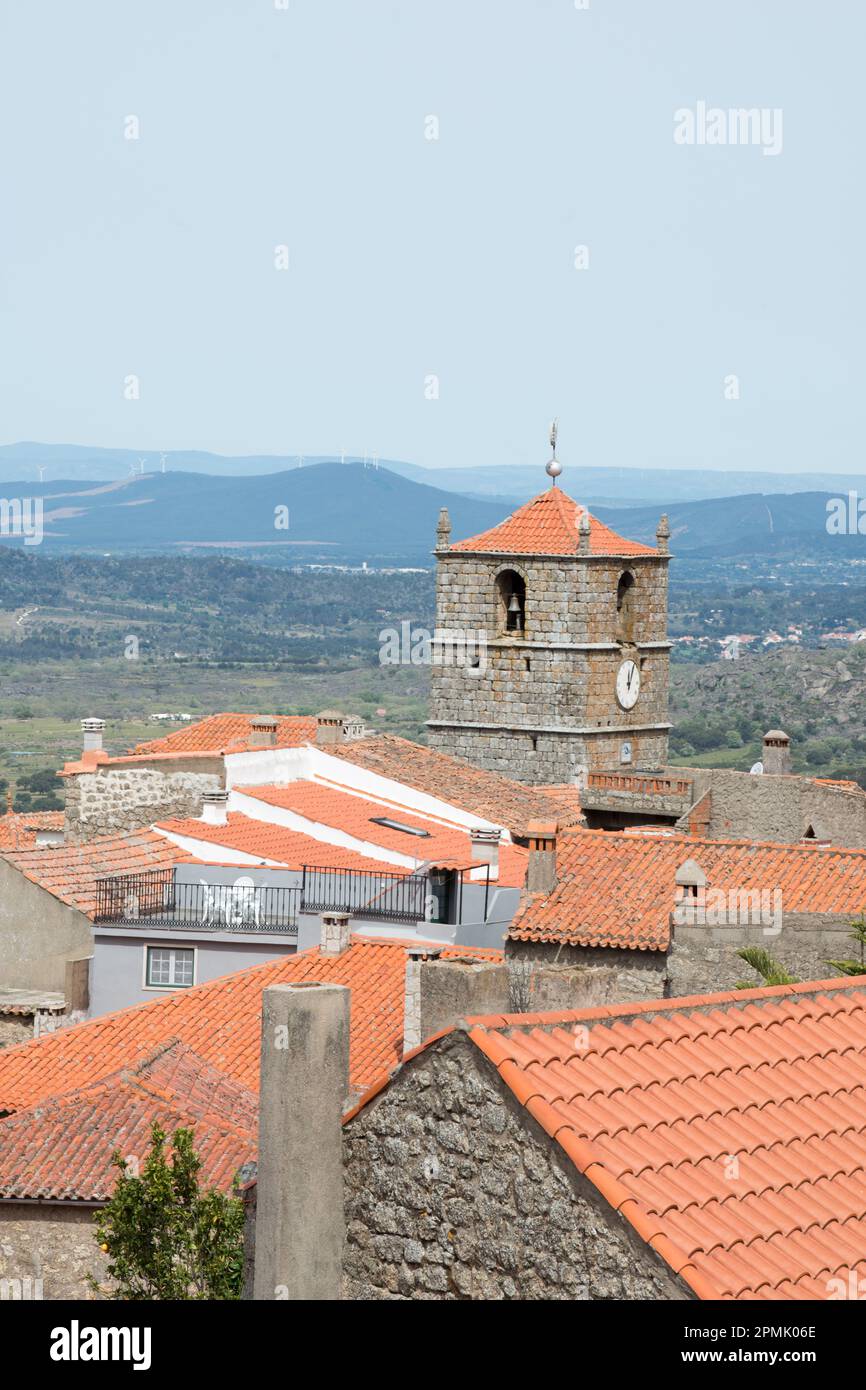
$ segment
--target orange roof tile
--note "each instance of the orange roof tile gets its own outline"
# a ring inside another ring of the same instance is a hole
[[[59,832],[64,828],[65,813],[61,811],[19,812],[12,811],[0,816],[0,850],[35,847],[37,831],[47,830]]]
[[[471,1039],[497,1068],[502,1080],[604,1196],[702,1298],[826,1300],[830,1278],[866,1275],[866,979],[813,983],[545,1015],[469,1020]]]
[[[478,768],[468,761],[392,735],[376,735],[326,749],[329,754],[435,797],[443,799],[455,806],[497,824],[505,825],[513,835],[525,839],[527,823],[535,819],[559,819],[560,824],[570,823],[574,816],[566,813],[559,802],[540,787],[528,786],[501,775]]]
[[[151,1128],[156,1121],[169,1136],[179,1127],[194,1126],[196,1150],[202,1163],[201,1184],[228,1192],[239,1169],[256,1158],[259,1103],[253,1091],[222,1073],[180,1042],[169,1039],[129,1071],[121,1070],[66,1094],[49,1098],[0,1122],[0,1198],[105,1201],[112,1195],[118,1174],[112,1162],[114,1152],[143,1161],[149,1151]]]
[[[326,868],[377,870],[393,875],[408,874],[410,869],[370,857],[349,849],[323,842],[310,835],[268,822],[255,819],[238,812],[230,812],[225,826],[216,826],[195,818],[160,822],[158,828],[174,835],[182,836],[278,862],[294,869],[300,869],[307,865]]]
[[[285,785],[273,786],[238,787],[238,792],[271,806],[291,811],[313,822],[339,830],[356,838],[411,857],[419,864],[427,863],[472,866],[472,849],[468,829],[458,825],[447,826],[390,802],[386,804],[316,782],[300,780]],[[501,844],[499,851],[499,885],[522,887],[525,879],[527,850],[510,844]],[[404,824],[423,833],[416,835],[375,823],[382,818]]]
[[[249,745],[252,715],[240,713],[218,713],[183,727],[163,736],[137,744],[132,751],[136,754],[149,753],[190,753],[243,751]],[[276,746],[282,748],[297,747],[315,739],[317,724],[316,717],[298,716],[276,716]]]
[[[267,986],[306,979],[325,980],[351,988],[350,1082],[358,1090],[400,1060],[403,1040],[406,948],[418,941],[354,937],[349,949],[339,956],[322,955],[317,948],[290,955],[79,1024],[0,1051],[0,1113],[32,1106],[47,1098],[105,1078],[122,1067],[135,1067],[153,1048],[171,1039],[179,1039],[222,1073],[254,1091],[258,1091],[262,992]],[[442,953],[445,958],[503,959],[501,951],[448,946]]]
[[[148,828],[137,831],[101,837],[79,845],[3,851],[2,857],[17,867],[23,875],[64,902],[89,915],[95,907],[96,880],[100,877],[166,868],[178,863],[191,861],[191,856]]]
[[[823,848],[817,845],[707,840],[667,833],[620,834],[615,832],[572,830],[559,837],[557,849],[557,885],[549,896],[538,894],[528,897],[513,920],[508,936],[515,940],[568,943],[572,945],[666,950],[669,940],[669,919],[675,905],[675,873],[686,860],[694,860],[706,873],[708,890],[779,890],[784,913],[858,914],[866,901],[866,850]]]
[[[510,555],[519,554],[577,555],[579,543],[579,523],[586,510],[556,486],[552,487],[535,497],[494,528],[473,537],[455,542],[450,547],[451,551]],[[590,515],[589,555],[631,556],[660,553],[653,547],[621,537],[596,518]]]

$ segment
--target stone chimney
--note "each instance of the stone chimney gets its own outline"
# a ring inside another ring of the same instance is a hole
[[[791,768],[790,738],[783,730],[773,729],[765,733],[763,740],[763,755],[762,760],[764,773],[771,775],[790,775]]]
[[[94,717],[88,717],[81,720],[81,726],[83,741],[83,752],[103,750],[103,736],[106,725],[105,720]]]
[[[348,1092],[350,990],[321,980],[267,987],[263,992],[258,1159],[253,1287],[255,1301],[338,1301],[340,1297],[345,1229],[342,1115]]]
[[[404,1033],[403,1050],[404,1054],[419,1045],[423,1041],[421,1015],[421,973],[422,963],[438,957],[441,953],[443,947],[431,946],[414,946],[407,949],[405,984],[404,1023]]]
[[[526,878],[526,887],[529,892],[550,894],[556,886],[557,879],[556,858],[557,821],[548,822],[532,821],[527,828],[530,850]]]
[[[206,791],[203,795],[202,815],[201,819],[207,824],[217,826],[227,826],[227,811],[229,794],[227,790]]]
[[[449,513],[447,507],[441,507],[437,525],[436,551],[446,551],[450,549],[450,543],[451,525]]]
[[[591,532],[589,514],[584,510],[581,514],[578,527],[579,538],[578,545],[578,554],[584,556],[590,554],[590,544]]]
[[[418,946],[407,950],[404,1026],[404,1054],[444,1028],[453,1026],[463,1019],[476,1015],[502,1014],[509,1012],[509,970],[504,961],[479,960],[469,956],[443,958],[441,947]]]
[[[659,522],[656,532],[657,548],[660,554],[668,555],[670,552],[669,548],[670,530],[669,520],[667,515],[663,514]]]
[[[278,723],[277,719],[271,716],[253,716],[250,720],[250,731],[248,742],[249,748],[275,747],[277,742],[277,733]]]
[[[342,742],[343,734],[343,714],[332,710],[326,710],[317,714],[316,718],[317,724],[315,741],[318,746],[334,745]]]
[[[350,948],[350,914],[345,912],[331,911],[322,913],[321,920],[320,953],[330,956],[341,955]]]
[[[498,829],[487,829],[479,827],[470,828],[471,856],[474,863],[490,864],[490,881],[498,880],[499,872],[499,848],[501,833]]]
[[[671,923],[678,925],[694,925],[698,920],[698,909],[704,907],[707,882],[706,873],[694,859],[688,859],[682,863],[675,873],[675,906]]]

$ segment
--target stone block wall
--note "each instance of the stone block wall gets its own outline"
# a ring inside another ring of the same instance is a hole
[[[620,766],[623,742],[631,743],[631,767],[661,767],[667,759],[667,731],[653,727],[667,723],[669,651],[651,643],[666,643],[667,569],[665,556],[637,557],[628,561],[614,559],[522,557],[510,563],[496,557],[441,552],[437,569],[437,629],[487,634],[484,661],[478,669],[445,662],[431,666],[430,745],[531,783],[573,781],[578,768]],[[525,626],[521,634],[506,634],[497,578],[506,570],[515,570],[526,584]],[[633,710],[622,710],[615,697],[616,672],[626,657],[636,660],[641,669],[641,694]],[[627,638],[617,611],[617,585],[626,571],[634,578]]]
[[[0,1204],[0,1280],[40,1280],[43,1300],[90,1300],[96,1296],[87,1283],[88,1273],[98,1280],[104,1278],[107,1261],[94,1239],[94,1209],[86,1205],[64,1206],[47,1203],[36,1205],[3,1200]]]
[[[191,759],[188,763],[172,760],[170,765],[107,766],[92,772],[75,773],[67,778],[66,799],[66,838],[68,843],[82,843],[97,836],[137,829],[168,817],[200,816],[204,792],[220,790],[223,785],[222,760],[215,759]]]
[[[671,775],[688,776],[694,780],[696,804],[704,797],[706,832],[711,838],[730,838],[743,837],[787,843],[799,842],[811,826],[815,840],[830,840],[835,845],[853,848],[866,848],[866,792],[833,785],[800,775],[750,775],[746,772],[723,769],[670,768]]]
[[[665,998],[668,989],[667,954],[663,951],[626,950],[524,942],[508,940],[505,949],[510,987],[509,1012],[541,1012],[557,1010],[590,1008],[610,1003]]]
[[[668,962],[671,997],[731,990],[742,980],[759,987],[763,982],[736,953],[743,947],[762,947],[791,974],[804,981],[829,979],[839,974],[827,961],[834,959],[857,959],[857,946],[850,936],[850,920],[848,916],[829,914],[782,914],[781,931],[767,930],[761,925],[722,926],[674,924]]]
[[[462,1032],[457,1032],[407,1063],[388,1088],[344,1127],[347,1234],[344,1268],[344,1297],[367,1300],[498,1300],[687,1299],[691,1292],[596,1191],[499,1081],[494,1070]]]
[[[33,1038],[34,1028],[33,1016],[7,1013],[0,1012],[0,1049],[28,1041]]]

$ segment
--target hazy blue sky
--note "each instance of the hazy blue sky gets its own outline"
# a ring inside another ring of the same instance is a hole
[[[266,0],[2,0],[0,14],[0,442],[33,439],[154,449],[197,447],[224,452],[366,452],[440,465],[544,462],[548,417],[560,415],[560,453],[567,464],[863,470],[864,7],[852,0],[594,0],[585,11],[568,0],[289,0],[285,10]],[[783,150],[774,157],[755,145],[676,145],[673,112],[708,106],[782,109]],[[141,399],[124,399],[124,380],[138,375]],[[439,399],[424,397],[427,374],[439,375]],[[589,247],[589,268],[575,270],[575,246]],[[727,376],[739,377],[739,400],[724,399]],[[275,247],[286,244],[290,269],[275,268]],[[429,115],[439,119],[439,140],[424,138]],[[138,140],[125,139],[128,116],[141,123]]]

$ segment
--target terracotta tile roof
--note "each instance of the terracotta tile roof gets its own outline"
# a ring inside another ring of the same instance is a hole
[[[249,745],[252,715],[240,713],[221,713],[212,715],[160,737],[140,743],[132,751],[137,754],[146,753],[189,753],[242,751]],[[315,717],[297,716],[276,716],[276,746],[283,748],[297,747],[315,739],[317,723]]]
[[[294,869],[301,869],[306,865],[331,868],[377,870],[393,875],[409,873],[409,869],[367,856],[350,849],[325,843],[309,835],[235,812],[229,812],[226,826],[215,826],[198,819],[171,820],[160,822],[157,828],[178,835],[275,861]]]
[[[514,836],[525,838],[529,821],[557,819],[564,825],[565,819],[560,804],[540,788],[525,785],[498,774],[477,768],[472,763],[392,735],[376,735],[363,738],[341,746],[328,747],[328,753],[430,795],[440,798],[465,811],[476,814],[483,819],[506,826]]]
[[[581,823],[583,816],[580,797],[580,788],[570,784],[544,784],[537,789],[554,802],[559,809],[558,820],[559,826],[563,828]]]
[[[458,865],[464,867],[472,865],[472,849],[468,829],[455,825],[447,826],[390,802],[386,804],[316,782],[300,780],[285,785],[273,786],[237,787],[236,791],[270,806],[291,811],[313,822],[339,830],[355,838],[410,857],[420,865],[426,863]],[[523,887],[528,854],[524,848],[502,843],[499,850],[499,885]],[[376,823],[381,818],[398,822],[424,833],[416,835]]]
[[[521,554],[574,555],[578,553],[580,519],[586,510],[557,487],[551,487],[521,507],[499,525],[479,535],[453,543],[451,551],[510,555]],[[659,553],[654,547],[621,537],[594,517],[590,516],[589,553],[593,555],[627,556]]]
[[[406,947],[419,941],[355,937],[349,949],[340,956],[322,955],[318,948],[294,954],[46,1035],[34,1040],[0,1050],[0,1113],[33,1106],[47,1098],[103,1079],[123,1067],[134,1067],[158,1045],[177,1038],[222,1073],[254,1091],[258,1091],[262,991],[266,986],[306,979],[325,980],[351,988],[350,1081],[354,1089],[362,1089],[400,1059],[403,1039]],[[451,946],[443,951],[445,958],[503,959],[500,951]]]
[[[256,1158],[259,1103],[254,1092],[215,1069],[184,1044],[169,1039],[131,1070],[121,1070],[66,1094],[56,1096],[0,1121],[0,1199],[44,1199],[104,1201],[112,1195],[118,1174],[112,1163],[113,1152],[143,1160],[149,1150],[151,1126],[156,1121],[169,1136],[179,1127],[194,1127],[196,1150],[202,1162],[201,1184],[228,1192],[239,1169]]]
[[[557,849],[557,886],[549,896],[537,894],[528,897],[513,920],[509,935],[514,940],[560,942],[576,945],[666,950],[669,940],[669,917],[675,906],[675,872],[687,860],[694,860],[706,873],[708,890],[779,890],[784,913],[859,914],[866,899],[866,850],[826,848],[806,843],[788,844],[708,840],[666,833],[621,834],[613,832],[572,830],[559,837]]]
[[[95,884],[97,878],[108,875],[132,873],[168,867],[177,863],[190,861],[190,855],[150,829],[97,838],[82,845],[50,847],[26,850],[4,850],[2,857],[14,865],[29,879],[64,902],[88,914],[95,908]]]
[[[63,831],[65,816],[64,811],[16,812],[12,811],[0,816],[0,850],[36,847],[36,830],[48,830],[59,832]]]
[[[829,1278],[866,1277],[866,981],[859,978],[546,1015],[470,1020],[470,1037],[495,1066],[506,1085],[607,1200],[702,1298],[797,1300],[827,1299]]]

